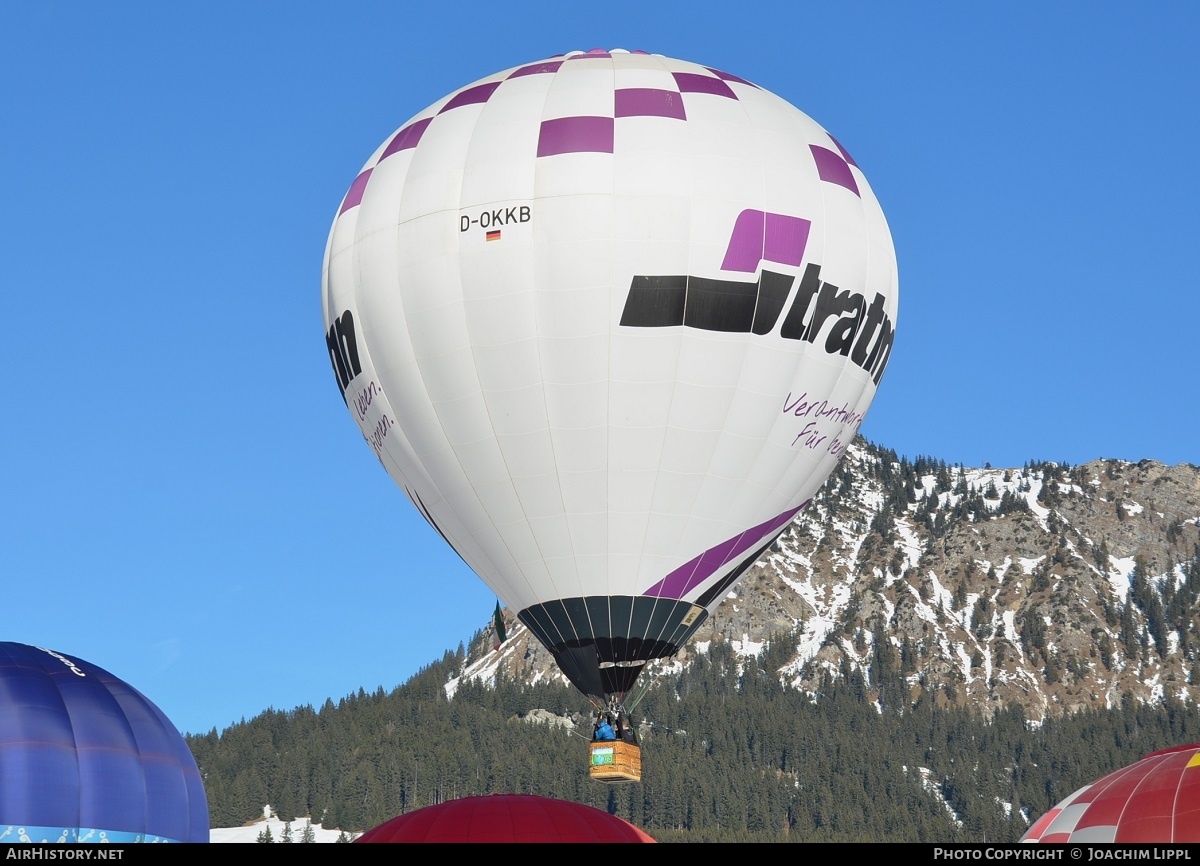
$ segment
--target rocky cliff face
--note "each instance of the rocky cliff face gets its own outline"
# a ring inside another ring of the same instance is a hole
[[[1200,693],[1200,467],[1105,460],[1074,467],[1035,462],[1018,469],[968,469],[925,458],[909,460],[859,440],[813,502],[748,573],[674,663],[716,641],[729,641],[741,653],[755,653],[769,640],[796,648],[779,676],[798,689],[819,693],[824,677],[859,677],[881,706],[897,708],[922,696],[941,702],[971,705],[985,714],[1008,704],[1022,704],[1030,718],[1114,705],[1125,695],[1152,702],[1169,693],[1193,703]],[[551,655],[519,628],[499,654],[485,640],[472,649],[470,675],[485,676],[499,665],[520,677],[557,676]]]

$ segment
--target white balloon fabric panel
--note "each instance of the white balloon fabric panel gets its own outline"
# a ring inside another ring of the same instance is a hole
[[[820,487],[855,434],[890,358],[896,318],[896,259],[883,214],[858,166],[832,137],[799,110],[747,81],[704,66],[642,53],[592,51],[558,57],[492,75],[437,102],[402,126],[369,160],[342,203],[329,238],[324,275],[324,314],[331,359],[348,407],[378,458],[423,514],[508,606],[520,612],[561,599],[642,598],[713,610],[731,584]]]

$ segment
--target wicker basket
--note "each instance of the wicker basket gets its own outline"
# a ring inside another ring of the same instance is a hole
[[[591,743],[589,775],[593,779],[610,782],[627,781],[640,781],[642,768],[640,748],[636,745],[619,740],[599,741]]]

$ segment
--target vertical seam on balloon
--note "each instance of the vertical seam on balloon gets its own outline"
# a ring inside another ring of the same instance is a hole
[[[713,458],[726,432],[728,421],[728,408],[727,406],[726,421],[721,430],[717,431],[717,439],[708,457],[702,479],[692,500],[693,504],[699,500],[708,484],[713,464]],[[762,176],[759,199],[764,205],[763,212],[764,229],[761,235],[763,248],[759,250],[759,261],[758,270],[761,275],[762,255],[765,251],[765,227],[766,181],[765,172],[760,168]],[[689,248],[688,285],[685,291],[685,309],[686,307],[686,293],[690,289],[691,275],[694,270],[691,266],[691,251],[694,245],[689,234]],[[684,537],[696,519],[693,508],[687,515],[684,525]],[[742,360],[742,368],[739,372],[738,381],[741,381],[749,349],[748,343],[743,343]],[[706,581],[702,580],[694,586],[689,586],[684,595],[690,595],[698,592]],[[737,100],[740,110],[746,118],[747,126],[752,129],[749,114],[741,100]],[[724,593],[721,597],[715,599],[711,609],[705,608],[711,616],[719,606],[725,597]],[[722,521],[727,524],[735,531],[740,528],[729,519],[728,510]],[[664,636],[667,632],[667,624],[665,621],[659,633],[659,640],[664,640]],[[680,631],[680,622],[670,629],[672,639]],[[723,561],[716,571],[723,571],[729,563]],[[695,186],[695,176],[693,171],[689,179],[692,186]],[[695,604],[688,601],[681,595],[679,599],[681,603]],[[730,404],[736,395],[736,389],[730,396]],[[689,232],[695,223],[689,220]],[[702,558],[697,557],[697,569]],[[672,405],[674,402],[674,393],[672,393]],[[680,344],[682,353],[683,340]],[[729,230],[733,230],[732,223]],[[756,296],[756,310],[758,301]],[[679,378],[676,374],[676,383]],[[686,336],[686,324],[684,327]],[[761,156],[759,162],[761,167]]]
[[[861,217],[860,221],[863,229],[866,263],[864,270],[864,276],[863,285],[865,294],[867,287],[872,284],[869,278],[871,259],[870,261],[871,245],[871,228],[869,220],[867,218],[867,207],[868,203],[857,189],[855,192]],[[821,178],[818,187],[821,191],[821,199],[820,197],[822,219],[821,223],[824,235],[828,238],[828,233],[827,228],[829,224],[827,209],[828,194],[837,194],[832,190],[827,189],[825,180]],[[818,462],[818,467],[822,466],[825,460],[832,459],[829,472],[823,472],[818,469],[817,476],[824,478],[820,486],[824,486],[833,470],[841,460],[845,453],[844,449],[840,456],[830,458],[827,446],[824,456]],[[839,368],[837,377],[834,382],[832,387],[829,391],[831,401],[837,393],[842,381],[847,378],[847,374],[851,372],[853,365],[849,364],[844,364]],[[866,390],[868,381],[873,384],[873,377],[869,370],[865,370],[865,375],[862,381],[862,388],[857,392],[860,398],[863,391]],[[860,311],[860,317],[858,320],[858,328],[861,329],[863,323],[866,315],[869,302],[864,298],[863,306]],[[810,345],[815,347],[819,333],[813,335],[814,339]],[[854,404],[856,409],[859,403],[857,399]],[[859,420],[859,428],[861,428],[861,423],[863,419]],[[818,491],[814,490],[812,496]],[[847,166],[847,171],[850,171],[849,166]],[[825,134],[832,139],[827,132]],[[857,435],[857,427],[854,435]],[[845,187],[840,187],[843,189],[849,189]],[[865,419],[865,409],[863,414]],[[849,442],[845,443],[848,447]],[[852,347],[850,351],[854,351]],[[838,147],[840,150],[840,143]],[[825,247],[826,251],[829,249]]]
[[[150,814],[149,799],[151,793],[149,781],[146,775],[146,763],[155,756],[143,751],[143,744],[137,735],[136,730],[126,708],[110,687],[108,692],[119,713],[120,718],[124,723],[126,731],[133,746],[133,751],[138,757],[137,765],[143,790],[143,809],[141,834],[144,841],[149,832],[149,818]],[[138,703],[145,700],[132,686],[128,686],[132,695]]]
[[[367,330],[373,326],[370,318],[361,316],[359,309],[358,286],[357,275],[362,271],[359,241],[364,240],[365,228],[361,219],[362,212],[361,207],[355,215],[354,227],[349,248],[347,252],[351,257],[351,273],[353,277],[345,288],[347,298],[346,307],[354,317],[355,325],[362,329],[362,345],[358,346],[359,353],[366,361],[372,371],[378,376],[379,371],[372,357],[370,349],[371,341],[367,339]],[[327,311],[327,322],[333,322],[338,318],[337,307],[331,291],[327,293],[326,301],[331,305]],[[402,478],[406,477],[400,469],[398,462],[391,456],[390,449],[381,445],[377,455],[386,454],[387,460],[397,469],[397,473]],[[412,446],[405,431],[398,424],[396,430],[403,436],[414,456],[414,462],[419,464],[420,460],[415,460],[416,451]],[[401,308],[403,297],[397,285],[397,296],[401,301]],[[335,229],[342,216],[340,212],[335,222]],[[386,463],[383,468],[391,475]],[[330,243],[331,249],[333,233],[331,233]],[[391,402],[388,397],[389,408]],[[383,386],[380,381],[381,391]],[[343,396],[347,397],[344,390]],[[377,167],[378,163],[371,168]]]
[[[153,757],[143,751],[143,744],[138,737],[126,708],[121,702],[117,695],[113,694],[113,701],[119,709],[121,718],[125,723],[134,751],[138,757],[138,767],[143,788],[143,823],[142,837],[144,842],[148,832],[150,809],[149,798],[151,793],[146,774],[146,761]],[[135,691],[135,697],[140,697]]]
[[[864,305],[853,342],[856,342],[865,321],[870,302],[866,297],[869,287],[873,285],[871,276],[875,258],[873,254],[875,237],[872,228],[872,222],[868,217],[868,198],[862,195],[860,186],[859,202],[864,216],[863,220],[865,239],[865,255],[866,263],[864,269]],[[857,414],[858,408],[862,403],[862,395],[870,388],[876,387],[873,375],[869,370],[864,370],[865,374],[861,379],[853,404],[853,411]],[[844,443],[842,453],[835,459],[831,472],[844,459],[847,449],[861,429],[870,405],[863,412],[854,431]],[[836,390],[842,379],[851,368],[851,365],[844,365],[841,370],[832,395]],[[879,218],[883,217],[881,207],[879,207]],[[895,314],[890,318],[895,323]],[[869,201],[875,201],[872,194]],[[886,582],[887,575],[886,569],[884,576]],[[864,179],[863,186],[867,186]],[[879,337],[882,341],[882,332]],[[843,425],[843,431],[847,428]]]
[[[808,491],[802,487],[790,494],[779,490],[778,475],[774,484],[771,488],[771,492],[781,497],[786,508],[791,509],[794,503],[801,502],[815,494],[815,490]],[[789,382],[793,384],[798,381],[800,372],[809,359],[807,348],[801,339],[798,352],[792,353],[793,364],[790,371]],[[789,300],[794,304],[800,293],[800,279],[798,275],[784,300],[784,310],[790,309],[788,304]],[[806,242],[801,260],[796,269],[802,273],[802,266],[805,261],[811,261],[812,250],[814,245]],[[799,133],[798,138],[804,139],[804,128],[808,125],[802,118],[793,116],[793,128]],[[823,237],[827,234],[824,207],[824,198],[822,194],[821,203],[821,219],[820,224]],[[776,425],[772,425],[761,439],[764,443],[769,441]],[[807,240],[811,240],[816,221],[810,221],[810,233]],[[793,466],[798,459],[802,459],[802,457],[793,457],[786,466]],[[779,535],[787,531],[787,527],[793,521],[789,520],[780,531]],[[760,456],[766,457],[766,450],[760,450]],[[766,183],[766,175],[764,166],[764,190]],[[781,318],[787,314],[781,311]],[[765,225],[764,227],[764,246],[765,244]],[[755,471],[752,465],[751,474]]]
[[[531,294],[531,312],[534,323],[535,345],[538,361],[538,369],[541,380],[542,405],[546,420],[547,435],[550,441],[550,457],[554,467],[563,524],[572,555],[570,559],[574,572],[575,581],[579,589],[578,597],[585,598],[588,594],[584,586],[576,552],[575,538],[563,492],[563,479],[560,472],[555,446],[555,440],[547,391],[549,386],[542,361],[542,336],[538,324],[538,296],[540,288],[535,277]],[[550,90],[558,83],[560,71],[552,74],[549,86],[545,90],[539,116],[539,126],[546,121],[546,105]],[[568,597],[557,583],[548,567],[547,572],[553,591],[561,597]],[[537,173],[540,166],[540,158],[535,155],[533,185],[535,194],[537,187]],[[594,630],[589,614],[589,626]],[[550,286],[549,291],[554,292],[556,287]],[[536,275],[537,265],[535,259],[534,270]],[[585,602],[583,609],[588,610]]]
[[[424,392],[429,399],[431,411],[454,458],[464,479],[469,477],[464,467],[458,450],[453,445],[444,425],[440,414],[437,410],[426,378],[425,371],[416,353],[412,333],[410,318],[406,315],[402,317],[404,328],[408,336],[408,345],[412,352],[414,367],[417,373],[417,378],[421,381]],[[497,566],[481,543],[477,546],[491,564],[490,576],[499,586],[490,588],[502,596],[506,593],[500,592],[499,585],[509,590],[509,595],[516,595],[504,574],[503,570]],[[513,562],[517,564],[520,575],[524,578],[528,588],[528,579],[525,574],[507,541],[499,532],[495,532],[494,536],[508,553]],[[402,312],[405,305],[405,294],[400,283],[400,269],[396,261],[396,273],[397,284],[395,288],[399,306]],[[409,169],[406,173],[404,181],[400,189],[400,200],[395,207],[398,218],[401,204],[404,198],[404,188],[407,184],[412,163],[410,159]],[[425,466],[424,460],[420,458],[415,449],[413,449],[413,454],[425,475],[431,478],[434,477]],[[487,515],[487,510],[482,500],[472,489],[472,494],[481,514]],[[465,305],[465,300],[462,289],[462,276],[460,268],[458,275],[459,285],[459,297]],[[476,383],[480,385],[480,393],[483,394],[482,386],[479,382],[478,369],[474,362],[474,352],[471,352],[472,365],[476,367]],[[458,210],[462,207],[461,195],[462,187],[460,178],[459,193],[457,198]],[[476,115],[476,124],[487,104],[483,102]],[[420,150],[419,146],[412,149],[414,150],[412,159],[415,159]],[[402,224],[398,219],[394,231],[398,233]],[[362,238],[362,234],[356,231],[356,247],[358,238]],[[456,94],[452,94],[443,103],[447,102]],[[467,140],[468,148],[470,143],[470,135]],[[489,584],[488,580],[484,578],[484,584]],[[495,438],[495,432],[493,427],[493,438]],[[364,337],[366,326],[364,322]],[[444,499],[444,495],[438,498]],[[531,589],[530,594],[533,594]]]
[[[509,469],[509,462],[496,432],[491,413],[489,408],[485,413],[497,451],[504,466],[514,497],[519,505],[529,532],[540,555],[541,548],[525,508],[525,504],[519,495],[512,473]],[[476,383],[484,400],[485,409],[487,408],[486,393],[482,385],[474,340],[469,330],[469,317],[464,316],[464,327],[468,328],[468,332],[471,363],[474,370]],[[495,533],[511,557],[531,597],[536,597],[536,593],[531,584],[523,563],[518,560],[507,541],[500,532]],[[484,112],[488,110],[490,102],[483,102],[476,114],[470,132],[466,138],[466,148],[469,152],[475,140],[475,133]],[[463,273],[461,265],[458,270],[459,292],[465,312],[467,303]],[[457,209],[460,213],[464,207],[462,174],[459,178],[457,201]],[[469,477],[467,474],[457,450],[451,445],[452,450],[465,478]],[[495,576],[507,586],[509,582],[504,579],[502,571],[497,568]],[[439,414],[439,425],[441,425],[441,419]],[[447,442],[451,441],[447,435]],[[544,555],[541,562],[545,562]]]
[[[605,313],[607,317],[607,374],[605,409],[605,433],[604,452],[605,474],[604,492],[606,547],[606,566],[611,582],[613,565],[615,532],[611,504],[612,455],[613,451],[613,382],[616,329],[613,325],[612,306],[616,285],[614,281],[615,269],[610,255],[609,264],[609,288]],[[615,250],[616,246],[613,229],[616,218],[615,213],[616,206],[615,185],[617,150],[616,115],[616,77],[615,66],[610,59],[610,67],[613,71],[613,104],[614,124],[613,147],[613,171],[609,178],[612,189],[612,209],[610,213],[609,240],[610,247]],[[634,578],[636,582],[636,564]]]
[[[683,349],[684,337],[682,332],[676,342],[676,352],[666,421],[663,428],[663,435],[659,450],[654,482],[644,527],[638,573],[641,573],[640,565],[647,555],[647,546],[652,526],[655,522],[655,499],[662,480],[662,464],[667,438],[670,428],[671,409],[674,405],[680,359]],[[692,254],[692,232],[694,220],[693,198],[689,197],[687,260],[684,285],[684,307],[686,311],[687,297],[690,286],[690,277]],[[668,622],[673,618],[668,615],[663,620],[655,639],[660,642],[664,641]],[[651,604],[648,624],[652,624],[660,600],[656,596]],[[656,59],[663,70],[673,78],[674,74],[665,59]],[[689,191],[694,185],[694,165],[689,165]],[[692,127],[688,127],[687,140],[692,136]],[[651,585],[662,579],[660,574]],[[696,65],[678,61],[687,65]]]
[[[405,472],[392,454],[391,448],[381,444],[375,455],[387,473],[395,482],[397,478],[404,480],[404,484],[396,483],[405,493],[413,506],[462,561],[474,570],[458,547],[433,519],[432,514],[423,502],[419,503],[413,498],[420,499],[415,481]],[[366,335],[370,320],[358,315],[357,295],[353,280],[346,293],[349,297],[346,309],[354,315],[356,326],[362,329],[363,339],[357,348],[360,356],[378,378],[378,368],[373,360]],[[404,427],[398,424],[392,428],[397,437],[403,441],[403,447],[414,456],[413,464],[427,475],[422,462],[416,458],[416,451]],[[395,410],[380,381],[380,391],[390,414],[395,415]],[[497,570],[489,555],[479,547],[482,558],[492,565],[493,571]],[[327,312],[327,321],[331,322],[337,318],[336,312]],[[437,496],[437,501],[444,501],[444,497],[435,487],[433,491]],[[336,305],[331,305],[328,310],[336,310]],[[333,297],[327,296],[325,300],[331,302]],[[410,493],[409,484],[413,487]]]
[[[70,722],[69,727],[72,740],[72,753],[75,759],[75,777],[74,781],[78,787],[77,801],[75,813],[75,825],[72,829],[75,838],[71,841],[78,841],[83,818],[84,800],[84,790],[82,764],[80,756],[79,742],[76,736],[74,721],[70,707],[55,676],[56,670],[52,668],[45,661],[38,659],[42,666],[42,671],[54,686],[62,705],[65,714]]]
[[[209,841],[210,836],[207,818],[208,810],[206,793],[203,786],[203,780],[200,774],[199,765],[178,728],[156,705],[143,695],[146,704],[154,709],[156,717],[160,719],[160,724],[169,725],[168,733],[172,730],[180,734],[184,752],[179,752],[179,745],[171,743],[172,750],[176,753],[179,759],[181,774],[180,782],[187,805],[185,833],[179,841],[193,841],[193,833],[197,828],[193,827],[194,808],[193,795],[197,787],[204,801],[203,808],[206,818],[203,828],[204,842]],[[191,768],[195,768],[195,777],[191,775]],[[190,761],[190,765],[182,759],[186,757]]]
[[[1175,783],[1175,788],[1172,801],[1170,813],[1170,830],[1167,838],[1173,841],[1176,839],[1176,819],[1178,812],[1181,790],[1188,767],[1190,755],[1186,752],[1180,754],[1180,764],[1177,777]]]
[[[811,221],[809,240],[801,264],[812,261],[812,250],[818,245],[811,243],[819,225],[821,250],[827,250],[826,242],[829,234],[826,207],[825,189],[821,186],[818,178],[818,183],[813,187],[819,194],[820,219]],[[815,351],[815,343],[807,343],[801,334],[798,350],[792,354],[793,363],[791,369],[790,380],[793,384],[799,381],[800,371],[811,361],[810,357]],[[800,502],[815,495],[825,482],[826,478],[811,491],[802,487],[790,494],[778,487],[782,476],[777,476],[771,492],[782,497],[787,507],[791,508],[793,502]],[[786,301],[790,300],[795,304],[801,290],[798,278],[785,299],[785,309],[792,309]],[[807,123],[795,117],[799,140],[804,140]],[[838,371],[838,377],[829,391],[830,395],[836,392],[837,385],[845,371],[844,367]],[[796,158],[806,158],[815,167],[811,153],[806,150]],[[787,463],[785,470],[796,464],[797,460],[803,460],[805,455],[799,455]],[[822,127],[813,120],[812,125],[823,132]],[[817,459],[816,466],[820,466],[821,460]],[[819,471],[813,475],[820,477]],[[765,438],[771,437],[769,431]]]
[[[1148,775],[1154,770],[1154,766],[1144,770],[1141,775],[1133,785],[1129,794],[1120,805],[1119,813],[1113,824],[1113,839],[1107,841],[1117,842],[1117,834],[1125,813],[1139,788]],[[1088,808],[1093,804],[1117,782],[1131,775],[1137,768],[1139,764],[1135,764],[1111,775],[1108,781],[1092,800]],[[1078,827],[1078,820],[1075,826]]]
[[[496,449],[505,468],[513,496],[519,505],[526,528],[539,554],[539,557],[548,577],[550,572],[541,544],[534,529],[533,523],[526,509],[526,505],[520,494],[511,471],[507,454],[496,431],[491,412],[488,407],[486,414]],[[502,533],[496,532],[512,558],[521,579],[530,598],[537,599],[538,594],[526,570],[526,565],[517,558]],[[479,386],[481,395],[485,398],[484,403],[487,408],[486,393],[479,375],[479,367],[474,338],[468,330],[471,362],[474,369],[476,381]],[[468,150],[475,141],[475,130],[486,107],[480,110],[473,125],[471,133],[468,137]],[[467,302],[461,267],[459,271],[460,292],[465,310]],[[534,290],[532,290],[530,299],[531,315],[536,317],[535,306]],[[460,183],[458,205],[460,212],[464,205],[462,194],[462,187]],[[549,418],[547,413],[546,419],[547,431],[549,430]],[[535,326],[535,346],[537,345],[536,330]],[[542,386],[544,395],[544,380]],[[538,366],[540,374],[540,362]],[[538,356],[540,360],[540,350]]]
[[[149,799],[151,795],[151,785],[146,773],[146,764],[157,757],[166,758],[170,751],[162,754],[148,752],[144,749],[142,739],[138,735],[137,728],[130,717],[128,708],[122,701],[120,696],[113,694],[114,701],[120,709],[121,717],[126,721],[130,737],[139,758],[138,765],[141,770],[142,780],[145,791],[146,809],[143,829],[141,833],[144,842],[150,834],[150,816]],[[128,697],[138,708],[156,720],[160,729],[165,731],[176,730],[173,725],[158,708],[136,689],[129,685]],[[185,768],[181,765],[180,785],[186,802],[188,792],[186,782],[182,772]],[[188,826],[184,830],[179,841],[185,841],[190,833],[190,808],[185,822]],[[169,741],[158,744],[169,750],[174,746]],[[146,748],[154,748],[156,744],[146,743]],[[160,838],[163,833],[154,833]]]
[[[713,474],[714,459],[728,432],[729,410],[734,402],[745,373],[746,362],[752,347],[752,341],[744,340],[741,344],[741,363],[736,382],[730,393],[724,422],[717,434],[716,441],[709,455],[703,478],[696,495],[696,501],[700,500]],[[758,161],[761,181],[759,199],[763,206],[762,211],[763,229],[761,235],[762,240],[757,269],[759,289],[755,301],[755,313],[761,300],[761,276],[765,261],[766,246],[767,196],[767,179],[760,148]],[[737,531],[744,527],[744,523],[731,519],[729,510],[734,503],[727,503],[723,521],[730,530]],[[755,130],[753,122],[745,103],[740,99],[736,101],[746,121],[747,128],[752,134]],[[702,579],[687,590],[687,594],[698,592],[706,581]],[[685,532],[696,519],[694,507],[689,513],[688,520],[685,526]],[[715,600],[712,609],[713,613],[729,593],[725,592]],[[731,561],[727,557],[714,573],[726,570]],[[730,225],[730,232],[734,230],[734,225]],[[731,553],[729,557],[738,558]]]
[[[347,307],[355,316],[356,326],[362,329],[362,345],[358,347],[361,356],[365,358],[371,370],[379,377],[379,369],[373,359],[370,347],[374,342],[366,337],[368,330],[373,328],[373,319],[359,315],[358,281],[357,276],[361,271],[360,243],[367,235],[367,226],[361,218],[363,211],[359,210],[355,217],[355,222],[350,247],[347,252],[351,257],[351,273],[356,277],[351,279],[345,290],[347,298]],[[393,456],[389,447],[382,445],[376,455],[390,476],[407,479],[408,475],[402,470],[401,465]],[[412,454],[414,467],[427,477],[432,477],[415,449],[407,432],[401,425],[397,424],[394,429],[404,441],[408,451]],[[408,336],[408,346],[413,356],[414,367],[422,384],[426,396],[430,396],[428,388],[416,357],[407,316],[401,316]],[[483,559],[492,566],[491,572],[499,575],[499,570],[482,545],[475,545]],[[403,313],[404,301],[404,294],[399,283],[399,267],[396,271],[397,284],[395,287],[398,303]],[[466,561],[455,545],[450,544],[450,536],[442,536],[464,562]],[[403,198],[403,188],[409,175],[406,168],[404,180],[400,187],[401,202]],[[384,393],[387,404],[393,415],[396,414],[390,398]],[[330,320],[336,318],[336,305],[332,305],[329,312]],[[392,231],[393,236],[399,231],[400,224],[398,220]],[[444,502],[444,496],[435,488],[439,500]],[[326,300],[332,304],[333,299],[331,293]],[[398,217],[400,204],[397,202],[396,213]],[[416,151],[414,146],[409,166]],[[481,509],[483,504],[475,497]],[[462,471],[461,460],[458,465]],[[431,408],[434,402],[430,399]],[[436,410],[432,413],[437,417]],[[380,380],[381,391],[383,386]]]
[[[616,249],[615,230],[617,198],[616,169],[617,154],[616,111],[616,97],[617,83],[616,64],[610,56],[607,60],[611,83],[612,112],[614,120],[613,153],[611,159],[608,181],[608,192],[611,205],[607,241],[610,253],[607,259],[608,274],[605,281],[608,287],[606,294],[611,297],[615,287],[614,276],[615,271],[614,254]],[[606,597],[610,651],[614,661],[629,662],[631,649],[632,599],[630,603],[630,616],[625,628],[624,659],[617,659],[616,638],[614,632],[612,595],[611,591]],[[611,533],[609,499],[610,493],[606,472],[604,496],[606,518],[605,523],[605,567],[611,582],[613,563],[613,542]],[[610,400],[606,405],[606,411],[611,412],[612,364],[612,338],[613,328],[610,318],[607,330],[609,334],[608,383],[607,387]],[[606,433],[606,469],[610,453]]]
[[[868,212],[871,204],[878,202],[868,187],[866,192],[871,193],[869,197],[863,195],[862,186],[852,190],[857,198],[859,210],[862,216],[861,223],[863,227],[864,241],[864,256],[865,260],[863,281],[864,293],[864,305],[861,311],[861,317],[858,321],[855,340],[860,333],[867,314],[867,310],[871,302],[866,296],[868,288],[873,284],[870,278],[873,261],[873,235],[872,224]],[[854,404],[856,413],[858,407],[861,403],[861,396],[866,389],[876,387],[873,373],[868,369],[864,368],[864,376]],[[834,190],[825,188],[827,183],[822,177],[820,187],[822,191],[821,201],[822,207],[823,225],[828,227],[827,210],[827,195],[832,194],[838,194]],[[841,367],[833,388],[830,392],[831,397],[835,394],[842,381],[852,369],[852,365],[846,364]],[[844,443],[847,448],[861,428],[869,406],[863,412],[853,435]],[[832,140],[839,152],[845,153],[840,143],[822,127],[822,131]],[[830,474],[845,454],[844,449],[841,455],[835,458],[830,469]],[[846,170],[853,176],[852,164],[857,168],[857,164],[848,159]],[[882,325],[878,336],[882,346]],[[880,218],[883,218],[882,207],[878,205]],[[863,186],[867,186],[864,177]],[[818,177],[821,171],[818,166]],[[854,352],[852,346],[849,352]]]
[[[566,619],[572,630],[576,639],[581,637],[579,629],[563,599],[566,597],[558,586],[548,565],[545,571],[552,591],[562,605]],[[546,108],[550,93],[560,81],[563,66],[557,69],[551,73],[549,83],[543,93],[541,105],[536,114],[539,126],[546,121]],[[557,469],[557,459],[554,453],[554,439],[551,432],[550,415],[546,397],[546,380],[543,372],[541,381],[543,407],[546,414],[547,433],[551,443],[551,456]],[[531,199],[536,202],[540,197],[538,193],[538,174],[542,164],[535,150],[533,157],[533,171]],[[575,548],[573,535],[562,497],[561,480],[559,480],[559,491],[560,503],[563,507],[563,520],[565,525],[567,538],[573,553]],[[572,563],[575,567],[575,581],[581,591],[578,597],[582,599],[586,598],[579,572],[578,565],[572,556]],[[539,373],[541,373],[541,343],[535,327],[535,340],[539,361]],[[551,617],[551,622],[565,644],[567,638],[558,627],[556,618]],[[538,245],[532,237],[530,243],[532,253],[536,252]],[[536,322],[536,279],[535,282],[535,294],[532,305]],[[538,267],[537,255],[533,255],[533,261],[535,274]],[[581,601],[586,616],[588,614],[586,601]],[[590,614],[587,625],[591,629]],[[533,535],[532,526],[529,532]],[[534,536],[535,545],[538,539]]]

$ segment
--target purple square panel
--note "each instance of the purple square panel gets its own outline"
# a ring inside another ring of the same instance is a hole
[[[400,151],[415,148],[423,135],[432,118],[426,118],[417,121],[402,129],[396,134],[381,156],[380,161]]]
[[[508,78],[513,78],[537,74],[554,73],[558,71],[564,61],[558,60],[533,64],[522,67],[512,73]]]
[[[711,67],[704,67],[707,69],[719,78],[725,81],[732,81],[736,82],[760,89],[755,85],[753,83],[739,77]]]
[[[722,270],[754,273],[762,260],[798,267],[802,260],[811,227],[811,221],[798,217],[749,209],[741,211],[735,223],[725,257],[721,266]]]
[[[817,168],[819,176],[822,180],[841,186],[860,196],[859,189],[848,164],[841,155],[831,150],[815,145],[809,145]]]
[[[438,113],[441,114],[466,105],[484,103],[489,99],[501,82],[490,82],[465,89],[459,92],[446,103]]]
[[[722,96],[736,100],[737,96],[725,81],[713,76],[695,73],[672,73],[681,92],[688,93],[704,93]]]
[[[537,156],[542,157],[567,153],[586,152],[612,153],[614,144],[614,118],[589,116],[577,116],[542,121],[540,129]]]
[[[348,210],[358,206],[361,202],[364,191],[373,169],[366,169],[358,175],[352,184],[344,199],[338,215],[340,215]]]
[[[633,88],[629,89],[618,89],[615,93],[615,117],[656,116],[686,120],[682,97],[677,91],[643,88]]]
[[[854,160],[838,140],[831,135],[829,137],[847,163],[853,166],[858,167],[856,162]]]

